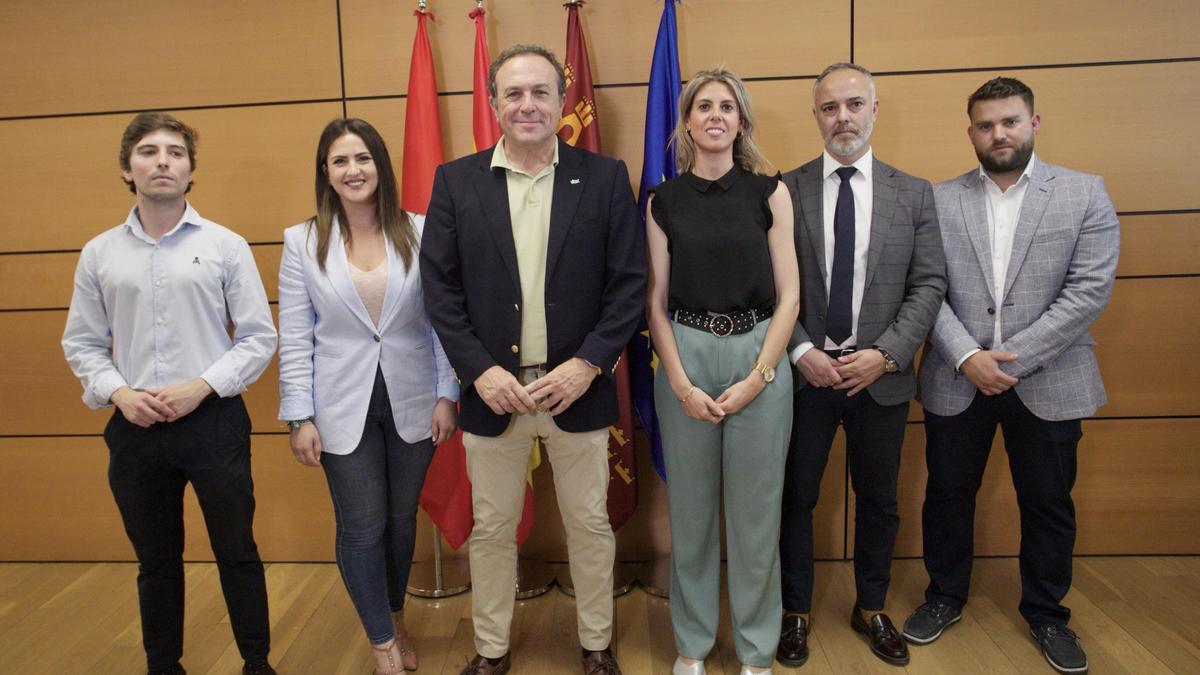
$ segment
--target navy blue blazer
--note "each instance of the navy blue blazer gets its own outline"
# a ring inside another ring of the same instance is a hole
[[[573,405],[554,419],[564,431],[577,432],[602,429],[615,422],[618,415],[613,371],[643,312],[647,271],[643,230],[635,205],[625,163],[559,143],[559,161],[555,173],[548,242],[545,296],[549,369],[577,355],[605,371]],[[492,148],[444,164],[437,169],[421,247],[421,273],[426,309],[462,387],[460,426],[464,431],[484,436],[498,436],[508,427],[509,415],[496,415],[482,400],[472,384],[486,369],[498,364],[516,376],[520,363],[521,294],[504,169],[491,169]]]

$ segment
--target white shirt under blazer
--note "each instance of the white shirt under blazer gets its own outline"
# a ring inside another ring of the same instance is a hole
[[[280,420],[315,419],[324,452],[341,455],[349,454],[359,445],[378,366],[382,369],[398,434],[408,444],[430,438],[433,407],[440,397],[457,402],[460,390],[442,347],[433,330],[424,308],[417,250],[407,270],[390,242],[387,246],[388,283],[378,327],[373,323],[352,279],[340,229],[336,219],[331,229],[325,272],[320,269],[316,256],[316,235],[307,222],[286,228],[279,277],[280,370]],[[413,217],[419,240],[424,222],[422,215]]]

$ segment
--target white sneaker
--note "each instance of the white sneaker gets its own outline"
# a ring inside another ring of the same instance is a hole
[[[771,666],[761,670],[752,670],[744,664],[741,668],[740,675],[774,675]]]
[[[680,656],[674,663],[672,671],[672,675],[706,675],[706,672],[703,659],[692,664],[686,664]]]

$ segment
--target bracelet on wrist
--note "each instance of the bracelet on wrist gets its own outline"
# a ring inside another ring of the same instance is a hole
[[[685,396],[679,399],[680,405],[685,405],[692,395],[696,389],[694,385],[690,387],[690,388]]]
[[[314,419],[310,416],[302,419],[294,420],[289,420],[284,422],[284,427],[290,431],[295,430],[307,423],[312,423]]]

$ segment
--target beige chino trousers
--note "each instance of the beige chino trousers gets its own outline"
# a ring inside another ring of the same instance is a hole
[[[559,429],[551,415],[541,412],[529,415],[513,414],[508,428],[497,438],[463,433],[468,473],[472,486],[474,525],[469,541],[472,594],[472,614],[477,654],[497,659],[509,651],[510,628],[515,598],[514,584],[517,568],[516,532],[524,504],[527,464],[535,439],[540,439],[553,469],[555,489],[566,532],[570,570],[576,594],[578,636],[583,649],[600,650],[610,646],[613,618],[613,568],[615,557],[615,541],[606,511],[609,478],[608,428],[576,434]],[[520,378],[523,385],[546,374],[541,368],[522,368]]]

